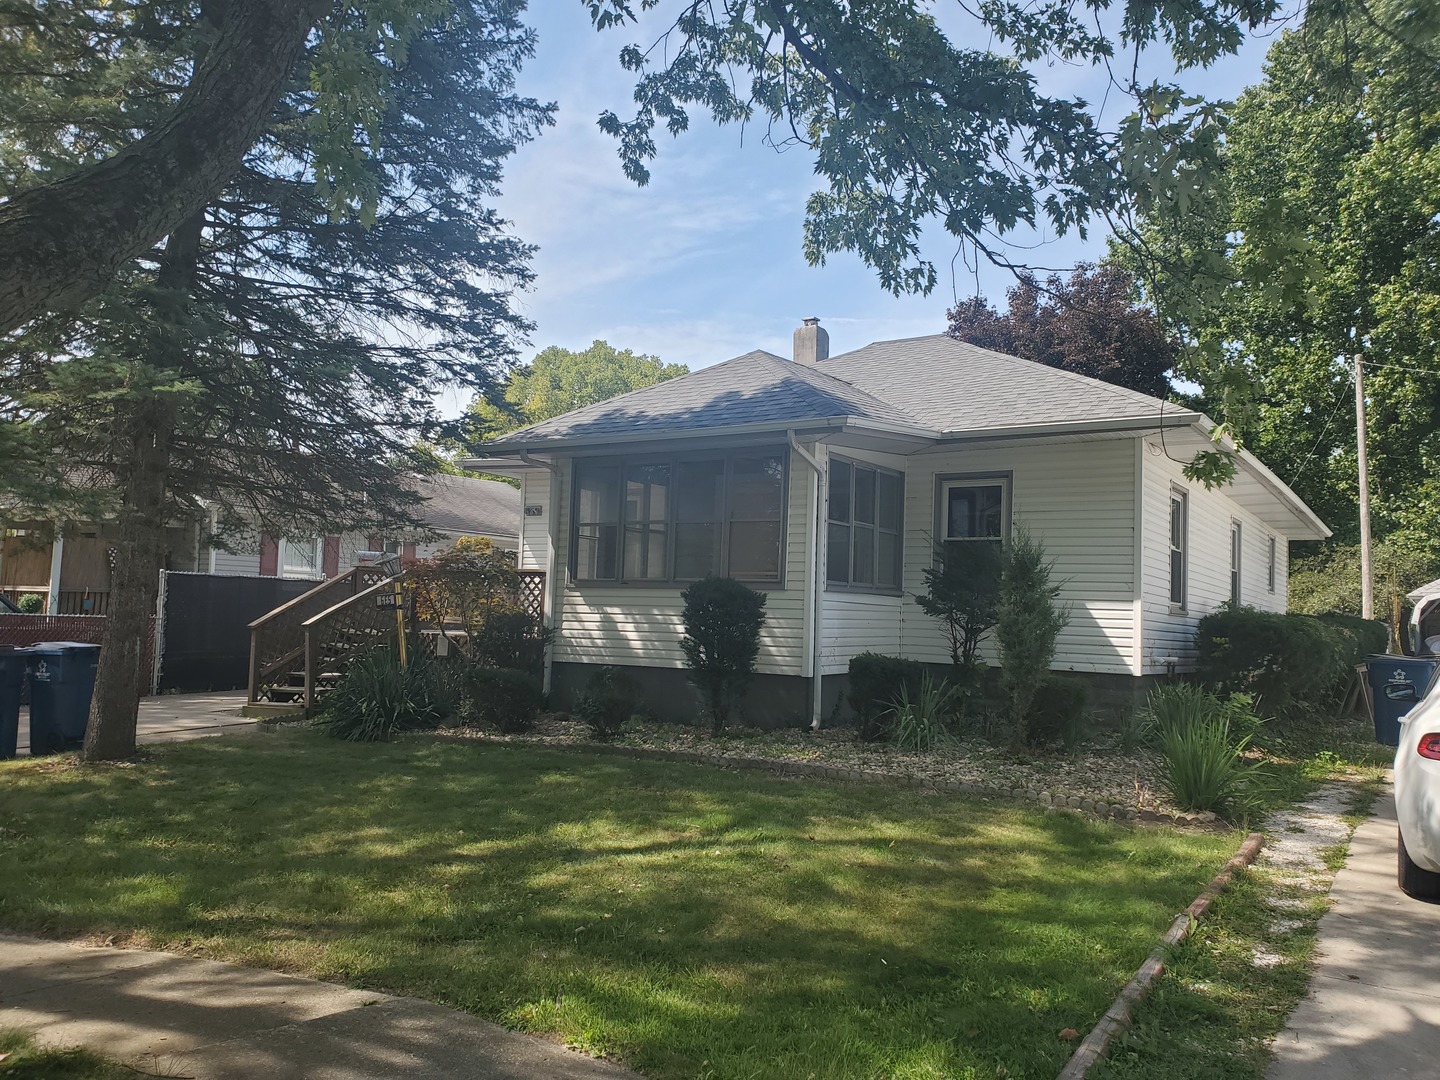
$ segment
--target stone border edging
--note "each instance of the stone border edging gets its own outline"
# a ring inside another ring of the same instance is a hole
[[[663,760],[825,779],[896,785],[942,793],[968,794],[1032,802],[1042,807],[1123,822],[1210,827],[1219,821],[1216,814],[1208,812],[1195,814],[1144,809],[1084,797],[1052,795],[1047,789],[1002,786],[964,781],[931,780],[914,774],[874,772],[847,767],[780,758],[749,757],[620,745],[603,742],[550,742],[521,735],[496,738],[482,734],[465,736],[438,734],[424,736],[444,742],[531,746],[563,751],[591,753],[645,760]]]
[[[1157,946],[1076,1050],[1056,1080],[1084,1080],[1090,1070],[1104,1058],[1113,1040],[1130,1026],[1135,1006],[1144,998],[1165,969],[1166,952],[1184,941],[1191,933],[1197,921],[1231,882],[1237,872],[1253,863],[1263,844],[1263,836],[1257,832],[1248,835],[1236,853],[1186,910],[1177,916]]]

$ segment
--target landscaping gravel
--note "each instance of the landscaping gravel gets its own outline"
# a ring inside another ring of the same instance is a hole
[[[1052,801],[1085,800],[1138,810],[1173,812],[1162,788],[1160,756],[1146,750],[1123,752],[1116,737],[1107,733],[1072,755],[1037,752],[1018,754],[975,736],[928,752],[907,752],[882,744],[868,744],[857,741],[851,728],[761,731],[739,728],[716,737],[700,727],[633,721],[613,744],[630,747],[704,754],[710,756],[806,763],[840,767],[879,777],[918,778],[927,783],[966,783],[1050,793]],[[595,742],[586,725],[563,714],[543,715],[529,733],[514,736],[467,729],[462,734],[495,741],[548,745],[575,745]]]

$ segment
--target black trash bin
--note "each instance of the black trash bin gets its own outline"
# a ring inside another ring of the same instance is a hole
[[[18,730],[18,718],[26,668],[27,655],[11,646],[0,646],[0,760],[14,758],[17,754]]]
[[[38,643],[21,651],[27,656],[31,691],[30,722],[30,749],[32,755],[55,753],[78,748],[83,744],[94,686],[100,646],[88,643],[59,641]]]
[[[1407,657],[1387,654],[1367,657],[1365,661],[1373,706],[1374,729],[1377,742],[1390,746],[1398,746],[1400,733],[1400,719],[1430,692],[1440,668],[1440,657]]]

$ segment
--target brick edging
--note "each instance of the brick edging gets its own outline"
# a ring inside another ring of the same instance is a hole
[[[771,772],[776,774],[907,787],[939,793],[968,794],[1030,802],[1048,809],[1067,811],[1108,820],[1182,826],[1212,827],[1219,819],[1212,813],[1177,813],[1139,808],[1085,797],[1054,795],[1046,789],[1034,787],[1010,787],[964,781],[933,780],[913,774],[872,772],[854,768],[779,758],[750,757],[621,745],[597,741],[558,743],[521,735],[495,739],[484,734],[464,736],[439,734],[428,736],[439,741],[531,746],[557,750],[624,757],[635,759],[672,761],[726,768]]]
[[[1160,942],[1077,1049],[1056,1080],[1084,1080],[1088,1073],[1106,1054],[1112,1041],[1130,1026],[1135,1006],[1142,1000],[1165,969],[1166,953],[1190,935],[1197,921],[1231,882],[1237,872],[1253,863],[1263,843],[1263,836],[1259,832],[1249,834],[1236,853],[1186,910],[1176,917]]]

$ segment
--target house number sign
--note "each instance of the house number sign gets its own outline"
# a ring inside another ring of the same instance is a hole
[[[539,504],[527,504],[524,508],[524,515],[527,517],[538,517],[543,516],[543,505]]]

